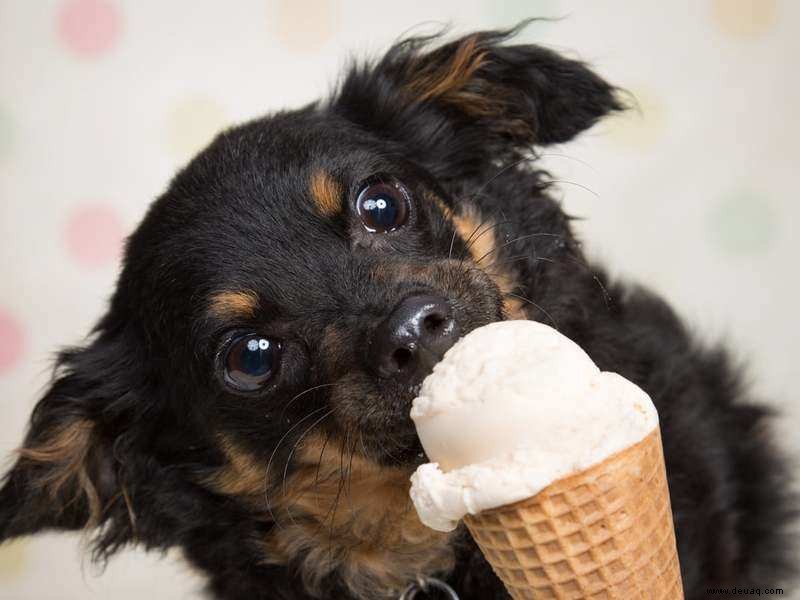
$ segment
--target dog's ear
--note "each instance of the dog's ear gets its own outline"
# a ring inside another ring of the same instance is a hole
[[[14,465],[4,478],[0,492],[0,541],[46,529],[73,530],[101,526],[110,516],[112,511],[126,501],[124,488],[119,481],[120,471],[115,452],[125,434],[113,431],[114,423],[131,405],[131,389],[126,362],[130,360],[119,340],[106,333],[101,335],[85,348],[73,349],[60,353],[53,382],[33,411],[28,432]]]
[[[407,39],[397,44],[375,65],[357,65],[351,68],[331,102],[332,109],[364,127],[410,146],[415,152],[458,162],[459,153],[494,161],[515,156],[533,146],[565,142],[590,127],[603,115],[623,108],[616,90],[582,63],[536,45],[503,45],[519,28],[507,31],[479,32],[437,47],[432,47],[438,36]]]

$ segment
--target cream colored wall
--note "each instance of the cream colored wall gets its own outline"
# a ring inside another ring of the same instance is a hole
[[[223,125],[312,100],[328,89],[349,51],[377,51],[411,26],[428,21],[453,23],[457,31],[511,24],[523,16],[565,16],[562,21],[535,25],[524,36],[588,60],[613,81],[632,90],[643,109],[602,125],[574,144],[547,150],[546,162],[563,182],[561,194],[568,212],[587,218],[579,225],[591,254],[608,262],[616,274],[641,280],[671,298],[703,339],[726,338],[750,364],[755,389],[786,414],[781,427],[787,446],[799,451],[800,411],[792,385],[800,376],[795,344],[800,334],[796,310],[800,303],[797,181],[800,91],[800,2],[764,0],[687,0],[664,2],[533,0],[506,3],[472,0],[429,2],[238,1],[0,0],[0,425],[0,454],[6,456],[20,442],[26,419],[44,384],[54,348],[79,341],[101,312],[116,275],[119,244],[174,172]],[[49,535],[0,547],[0,599],[198,598],[201,581],[176,559],[128,552],[112,561],[102,578],[87,560],[81,564],[79,536]]]

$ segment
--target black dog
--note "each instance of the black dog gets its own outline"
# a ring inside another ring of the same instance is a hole
[[[160,549],[176,546],[209,577],[212,596],[226,599],[393,598],[417,576],[434,575],[448,581],[463,599],[507,598],[506,592],[463,530],[444,535],[421,526],[408,499],[409,474],[424,457],[407,413],[417,385],[458,335],[498,319],[530,318],[553,325],[584,347],[602,369],[620,373],[650,392],[660,412],[686,597],[702,598],[708,585],[776,586],[791,568],[785,523],[791,514],[785,466],[769,438],[767,409],[749,402],[723,350],[700,346],[663,301],[646,291],[609,282],[603,271],[587,264],[564,212],[548,195],[547,175],[531,166],[530,148],[568,141],[609,112],[623,109],[618,92],[583,65],[535,45],[503,45],[512,32],[482,32],[436,47],[434,38],[401,41],[377,64],[353,66],[329,101],[247,123],[222,134],[177,176],[128,241],[124,264],[111,305],[86,345],[60,353],[54,382],[31,416],[30,431],[0,494],[0,540],[48,529],[91,531],[95,559],[103,560],[128,543]]]

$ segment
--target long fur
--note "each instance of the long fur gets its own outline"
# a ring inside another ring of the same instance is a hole
[[[407,413],[414,387],[374,377],[365,347],[377,324],[403,297],[422,291],[447,297],[462,333],[502,318],[530,318],[549,324],[579,343],[603,369],[620,373],[649,392],[659,409],[685,590],[689,600],[702,599],[708,586],[778,587],[796,567],[787,528],[795,513],[788,465],[771,430],[772,412],[751,397],[724,348],[701,344],[662,299],[643,288],[610,280],[601,267],[588,263],[566,215],[549,194],[548,176],[536,167],[534,148],[568,141],[608,113],[624,109],[619,92],[584,65],[538,46],[508,44],[514,31],[488,31],[440,44],[437,37],[402,40],[376,62],[352,65],[331,98],[297,111],[265,117],[224,132],[173,180],[129,240],[116,293],[88,343],[60,354],[52,385],[36,407],[18,459],[0,491],[0,541],[49,529],[84,530],[91,536],[97,561],[130,544],[156,549],[180,547],[189,561],[208,575],[210,596],[223,599],[392,598],[418,574],[445,578],[465,600],[508,597],[504,589],[463,529],[448,536],[424,529],[408,501],[408,476],[424,457]],[[280,338],[283,356],[276,374],[260,392],[246,394],[226,386],[221,359],[230,340],[243,331]],[[352,203],[361,183],[378,172],[403,181],[414,199],[407,226],[388,235],[369,234],[360,224]]]

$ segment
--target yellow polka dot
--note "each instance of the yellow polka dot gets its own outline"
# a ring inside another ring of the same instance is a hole
[[[28,559],[27,548],[28,544],[27,540],[19,539],[3,544],[0,548],[0,581],[11,581],[19,578],[23,575],[28,563]]]
[[[777,15],[777,0],[713,0],[712,7],[712,20],[724,33],[737,37],[754,37],[762,34],[766,31],[775,23]]]
[[[312,53],[318,51],[334,36],[338,23],[338,14],[335,3],[330,0],[311,0],[304,2],[299,2],[295,0],[279,0],[274,7],[270,14],[272,29],[277,39],[284,47],[293,52],[304,53]]]
[[[623,150],[640,151],[649,149],[657,143],[665,132],[667,121],[667,111],[659,96],[647,89],[639,89],[631,90],[633,106],[628,110],[613,116],[606,121],[605,130],[609,141]]]
[[[170,112],[167,118],[166,136],[169,149],[176,159],[182,162],[191,158],[211,141],[215,135],[225,128],[227,121],[224,109],[213,99],[203,96],[196,96],[182,99]]]

